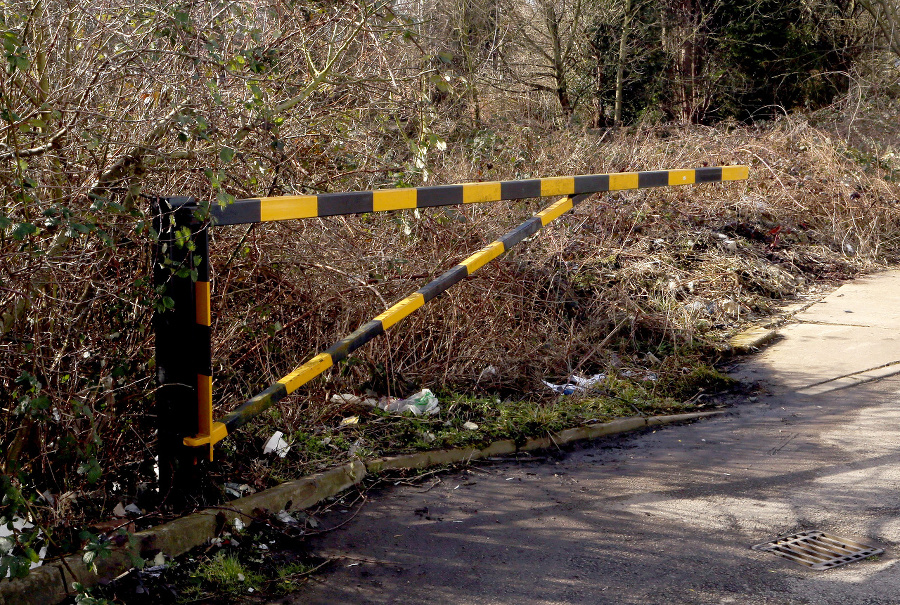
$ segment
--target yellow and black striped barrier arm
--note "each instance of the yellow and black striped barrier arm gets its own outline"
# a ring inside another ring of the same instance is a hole
[[[184,444],[190,446],[213,445],[277,402],[284,398],[347,357],[354,351],[398,323],[418,309],[504,253],[572,209],[591,194],[583,193],[564,197],[515,228],[502,237],[470,256],[434,280],[400,301],[372,320],[363,325],[351,334],[335,343],[324,352],[317,355],[260,393],[246,401],[220,421],[213,422],[208,433],[202,432],[195,437],[184,438]],[[747,178],[748,170],[747,166],[728,167],[727,180],[739,180]],[[695,171],[664,171],[669,174]]]
[[[295,391],[331,367],[347,358],[349,354],[398,323],[409,315],[526,238],[538,232],[545,226],[572,209],[590,194],[583,194],[578,196],[564,197],[494,242],[470,256],[434,280],[400,301],[372,320],[310,360],[257,395],[245,402],[219,422],[215,422],[209,435],[203,434],[184,440],[185,444],[194,446],[214,444],[278,401]]]
[[[419,208],[533,198],[560,195],[573,195],[689,184],[723,182],[747,179],[748,166],[721,166],[686,169],[572,176],[498,182],[478,182],[464,184],[311,195],[268,197],[238,200],[225,206],[213,205],[210,215],[215,225],[230,225]]]

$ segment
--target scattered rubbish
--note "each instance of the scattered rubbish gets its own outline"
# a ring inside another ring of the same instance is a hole
[[[423,440],[427,443],[431,443],[435,441],[436,437],[433,433],[425,431],[423,435]]]
[[[248,484],[239,484],[231,482],[226,482],[223,487],[224,487],[225,494],[235,498],[239,498],[256,492]]]
[[[291,447],[283,438],[283,433],[280,431],[275,431],[269,439],[265,442],[263,449],[263,453],[266,454],[274,453],[283,459],[288,453]]]
[[[243,530],[246,526],[246,525],[239,517],[235,517],[232,523],[235,530],[235,531],[239,532]]]
[[[239,546],[240,543],[235,539],[233,538],[231,534],[227,532],[218,537],[215,537],[209,540],[209,544],[214,547],[233,546]]]
[[[739,315],[740,311],[740,304],[731,299],[723,299],[720,304],[723,311],[728,314],[735,316]]]
[[[356,453],[360,448],[363,442],[362,439],[357,439],[351,446],[348,451],[348,456],[352,457],[356,455]]]
[[[55,498],[49,489],[40,494],[43,499],[51,506],[55,506]],[[114,488],[116,484],[114,481]]]
[[[542,380],[543,384],[555,392],[565,395],[570,395],[579,391],[583,392],[589,390],[606,379],[606,374],[596,374],[589,378],[585,378],[575,375],[569,378],[567,382],[563,384],[555,384]]]
[[[388,412],[397,413],[410,412],[416,416],[437,414],[440,410],[439,402],[436,396],[428,389],[424,389],[407,398],[403,399],[392,397],[384,397],[378,398],[370,397],[364,398],[350,394],[333,395],[329,401],[336,403],[341,403],[365,405],[378,408]],[[343,419],[340,426],[349,426],[358,423],[358,415]]]
[[[398,403],[405,404],[414,415],[434,415],[440,411],[439,403],[437,397],[428,389],[424,389]]]
[[[113,512],[114,516],[119,517],[126,517],[126,511],[124,505],[120,502],[114,507]]]
[[[136,515],[142,515],[143,511],[135,504],[132,503],[124,507],[124,510],[128,513]]]
[[[648,352],[645,357],[650,362],[654,364],[658,364],[662,361],[651,352]]]
[[[468,421],[462,425],[464,429],[471,430],[477,430],[480,426],[474,422]]]
[[[737,241],[730,239],[726,239],[722,241],[722,246],[728,251],[734,252],[737,251]]]
[[[300,511],[295,513],[295,517],[298,521],[308,527],[313,529],[317,529],[321,524],[313,517],[304,512]]]
[[[353,405],[366,405],[371,407],[375,407],[379,404],[379,399],[372,397],[365,398],[352,394],[348,394],[335,394],[330,398],[330,402],[333,403]]]
[[[638,378],[644,381],[654,381],[658,380],[658,376],[655,372],[644,370],[635,370],[627,369],[621,371],[621,376],[628,378]]]
[[[701,300],[696,300],[682,306],[683,310],[692,315],[698,315],[702,314],[713,315],[716,311],[717,306],[715,302],[709,302]]]
[[[299,525],[300,522],[298,520],[285,510],[283,510],[276,513],[275,518],[280,522],[286,525]]]
[[[481,371],[477,380],[476,379],[476,384],[481,382],[483,380],[490,380],[498,378],[499,372],[497,368],[492,365],[488,365],[485,369]]]
[[[359,416],[353,416],[342,419],[339,425],[341,427],[351,426],[359,424]]]
[[[362,404],[364,400],[363,398],[356,395],[350,394],[335,394],[331,396],[330,401],[332,403],[341,403],[353,405]]]

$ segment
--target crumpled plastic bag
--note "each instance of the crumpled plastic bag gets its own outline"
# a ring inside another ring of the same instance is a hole
[[[555,392],[565,395],[570,395],[579,392],[584,392],[592,388],[606,379],[606,374],[600,373],[588,378],[584,378],[574,374],[565,384],[555,384],[542,380],[543,384]]]
[[[403,413],[408,411],[417,416],[438,414],[440,410],[439,402],[436,396],[428,389],[424,389],[405,399],[387,402],[383,406],[381,401],[379,401],[378,407],[389,412]]]

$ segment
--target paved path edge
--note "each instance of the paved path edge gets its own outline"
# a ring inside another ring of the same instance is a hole
[[[302,510],[361,482],[368,473],[378,473],[390,470],[409,470],[459,463],[508,454],[554,448],[565,444],[634,431],[644,428],[700,419],[726,413],[721,410],[648,417],[631,417],[564,430],[544,437],[528,439],[520,446],[513,440],[500,440],[482,448],[462,448],[428,451],[352,463],[300,479],[287,482],[255,494],[231,501],[225,505],[210,508],[134,534],[131,547],[117,550],[98,563],[96,574],[87,568],[80,553],[35,569],[25,578],[0,580],[0,605],[45,605],[58,603],[72,594],[71,585],[76,581],[88,587],[110,580],[133,568],[132,556],[141,553],[154,553],[160,551],[171,557],[176,557],[215,537],[223,523],[230,523],[237,517],[253,518],[255,510],[281,511],[287,508]]]

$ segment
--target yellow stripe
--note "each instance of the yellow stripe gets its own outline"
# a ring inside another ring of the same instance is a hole
[[[498,182],[484,182],[480,183],[469,183],[463,185],[463,203],[467,204],[472,203],[479,203],[500,200],[502,196],[501,191],[501,184]]]
[[[403,188],[405,189],[387,190],[379,190],[373,191],[373,211],[381,211],[416,208],[417,200],[417,190],[414,188]]]
[[[318,216],[318,211],[317,196],[286,196],[282,197],[260,198],[260,218],[262,222],[279,220],[292,219],[309,218]]]
[[[541,196],[568,195],[574,193],[574,177],[553,177],[549,178],[541,179]]]
[[[210,295],[210,283],[199,281],[195,283],[195,297],[196,301],[195,310],[195,320],[198,325],[211,326]]]
[[[467,267],[469,276],[487,263],[501,255],[505,250],[504,246],[502,242],[496,241],[484,249],[474,254],[461,262],[461,264]]]
[[[672,170],[668,171],[668,183],[670,186],[675,185],[683,185],[695,183],[695,170],[690,169],[688,170]]]
[[[330,354],[326,353],[322,353],[314,357],[292,372],[277,382],[284,385],[288,394],[293,392],[332,366],[333,362]]]
[[[638,173],[617,173],[609,175],[609,190],[612,191],[616,190],[637,189],[638,187]]]
[[[573,204],[572,199],[568,197],[564,197],[559,200],[535,216],[541,217],[542,225],[545,226],[560,216],[573,208]]]
[[[413,293],[373,319],[380,321],[384,329],[386,330],[419,308],[423,306],[425,302],[424,297],[421,293]]]
[[[208,435],[212,427],[213,420],[212,399],[212,378],[198,373],[198,434],[203,435]]]
[[[213,445],[228,436],[227,426],[220,422],[213,422],[210,433],[208,434],[199,434],[196,436],[183,438],[183,442],[186,446],[193,447],[197,447],[205,445],[209,445],[209,460],[213,462]]]
[[[749,174],[749,170],[748,166],[737,165],[735,166],[722,166],[722,181],[743,180],[748,178]]]

